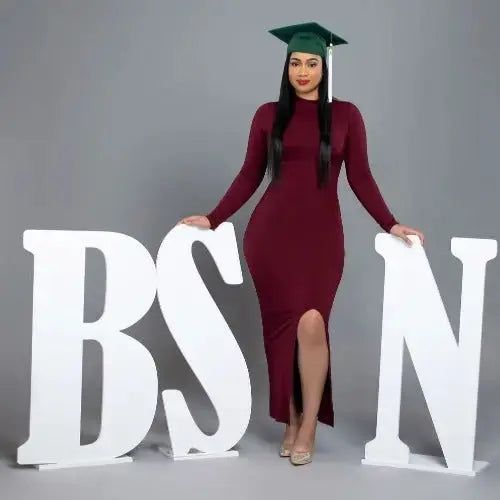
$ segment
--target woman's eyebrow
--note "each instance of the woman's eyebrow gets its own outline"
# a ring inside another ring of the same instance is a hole
[[[318,61],[318,59],[316,58],[311,58],[307,59],[307,61]],[[294,57],[292,57],[291,60],[301,61],[301,59]]]

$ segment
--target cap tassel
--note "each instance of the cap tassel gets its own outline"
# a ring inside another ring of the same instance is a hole
[[[328,102],[332,103],[332,73],[333,45],[331,42],[327,48],[328,62]]]

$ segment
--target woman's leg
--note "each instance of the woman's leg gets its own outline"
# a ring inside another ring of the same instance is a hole
[[[302,315],[298,324],[298,360],[301,382],[303,409],[302,420],[294,443],[293,452],[311,451],[314,446],[317,418],[325,383],[328,367],[329,357],[324,320],[320,312],[315,309],[310,309]]]
[[[290,424],[285,424],[285,430],[283,440],[283,444],[288,446],[290,449],[293,444],[297,435],[301,422],[301,414],[297,411],[295,403],[293,391],[292,391],[289,408],[290,416]]]

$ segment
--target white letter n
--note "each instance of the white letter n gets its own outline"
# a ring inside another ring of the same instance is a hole
[[[385,260],[385,274],[379,390],[376,437],[365,445],[365,458],[361,463],[436,470],[474,475],[474,450],[482,325],[485,273],[486,263],[497,255],[497,241],[491,239],[451,238],[451,251],[463,264],[460,323],[458,344],[454,335],[436,283],[418,236],[410,236],[415,245],[410,249],[395,238],[381,233],[376,236],[375,249]],[[399,439],[399,422],[404,341],[405,341],[426,401],[448,468],[436,465],[435,457],[410,454],[408,446]]]

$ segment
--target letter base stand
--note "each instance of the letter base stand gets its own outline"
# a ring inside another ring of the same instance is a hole
[[[127,455],[120,457],[111,459],[97,460],[87,461],[65,462],[58,463],[36,464],[35,467],[39,470],[47,470],[68,468],[75,467],[84,467],[93,466],[110,465],[122,463],[129,463],[133,461],[133,458]]]
[[[435,472],[460,475],[473,476],[490,464],[488,463],[490,462],[474,460],[473,465],[473,470],[469,470],[455,469],[447,467],[443,457],[428,455],[410,453],[409,463],[399,462],[385,462],[381,460],[367,459],[365,458],[361,460],[361,464],[381,466],[387,466],[399,468],[403,468]]]
[[[159,446],[158,448],[161,453],[174,460],[187,460],[198,459],[217,458],[238,457],[240,453],[236,450],[230,450],[222,452],[213,453],[197,452],[189,453],[186,455],[174,455],[172,449],[168,447]]]

